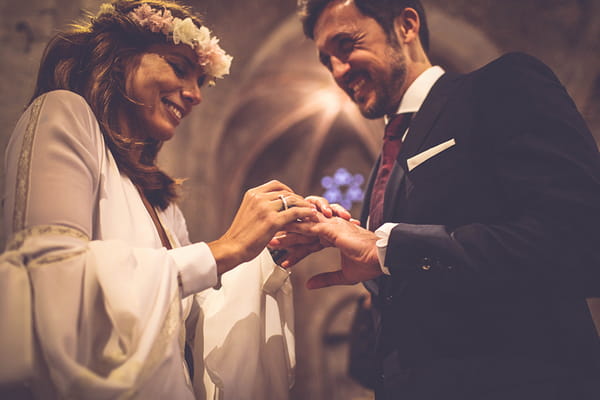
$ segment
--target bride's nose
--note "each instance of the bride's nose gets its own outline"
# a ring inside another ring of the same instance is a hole
[[[182,95],[184,99],[188,101],[193,105],[197,105],[202,101],[202,97],[201,90],[198,84],[194,81],[195,82],[187,82],[182,89]]]

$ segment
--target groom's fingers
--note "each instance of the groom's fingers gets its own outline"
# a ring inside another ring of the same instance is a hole
[[[342,270],[336,270],[338,271],[327,272],[316,275],[312,277],[308,280],[306,285],[308,289],[317,289],[331,286],[342,285],[347,285],[354,284],[357,282],[352,282],[347,279],[344,274]]]

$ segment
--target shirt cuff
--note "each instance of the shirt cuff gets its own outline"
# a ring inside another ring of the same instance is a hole
[[[380,266],[383,273],[390,276],[389,268],[384,265],[386,256],[387,248],[389,237],[393,228],[398,225],[395,223],[385,223],[377,229],[375,233],[378,238],[376,244]]]
[[[202,242],[168,250],[169,254],[176,263],[179,273],[179,277],[182,289],[182,297],[184,298],[190,295],[214,286],[217,284],[217,268],[215,259],[206,243]]]

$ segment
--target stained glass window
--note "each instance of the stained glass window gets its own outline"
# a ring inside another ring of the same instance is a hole
[[[331,176],[326,176],[321,179],[321,184],[325,191],[323,195],[330,203],[337,203],[349,210],[351,209],[353,204],[363,201],[364,193],[362,186],[365,180],[363,174],[352,174],[345,168],[340,168]]]

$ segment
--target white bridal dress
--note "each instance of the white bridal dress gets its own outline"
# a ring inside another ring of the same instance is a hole
[[[37,98],[19,120],[8,146],[5,163],[4,227],[8,246],[0,258],[0,315],[3,333],[0,339],[0,386],[26,379],[26,386],[36,398],[103,399],[286,399],[293,381],[294,355],[292,294],[289,279],[281,279],[264,291],[263,283],[280,272],[266,251],[253,260],[223,275],[221,290],[212,289],[217,282],[215,261],[206,243],[190,244],[184,218],[175,204],[158,213],[172,244],[172,251],[163,247],[152,220],[132,182],[120,172],[104,141],[93,112],[82,97],[69,91],[54,91]],[[195,374],[192,385],[189,380],[183,353],[185,339],[193,349]]]

